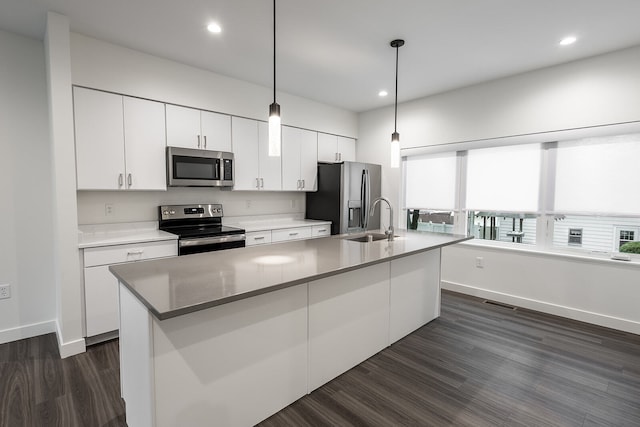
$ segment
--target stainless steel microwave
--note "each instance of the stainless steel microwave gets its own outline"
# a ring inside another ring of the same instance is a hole
[[[171,187],[191,186],[200,187],[224,187],[233,186],[234,182],[234,157],[233,153],[228,152],[194,149],[175,147],[167,147],[167,184]]]

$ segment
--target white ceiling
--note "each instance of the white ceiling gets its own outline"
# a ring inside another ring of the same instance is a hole
[[[279,90],[358,112],[393,104],[395,51],[388,43],[395,38],[404,38],[407,44],[400,49],[399,102],[640,44],[640,0],[278,0],[277,53]],[[0,28],[35,38],[43,38],[47,10],[67,15],[73,31],[268,87],[272,87],[272,1],[264,0],[2,0],[0,4]],[[205,30],[209,20],[217,20],[223,28],[221,35],[212,35]],[[580,38],[575,45],[560,48],[558,41],[570,33]],[[389,96],[383,99],[376,96],[380,89],[389,90]]]

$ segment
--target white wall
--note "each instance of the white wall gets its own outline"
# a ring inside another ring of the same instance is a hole
[[[200,108],[264,121],[268,120],[268,107],[273,101],[273,89],[253,84],[108,43],[76,33],[71,33],[71,52],[73,83],[79,85],[172,103]],[[282,124],[357,138],[357,115],[351,112],[278,91],[277,98],[282,110]],[[269,64],[265,64],[265,73],[271,73]]]
[[[402,149],[554,131],[636,121],[640,118],[640,46],[587,59],[473,86],[401,104],[398,108],[398,128]],[[605,267],[601,264],[577,263],[551,257],[533,258],[529,254],[513,255],[504,251],[498,256],[484,248],[463,249],[456,247],[443,252],[443,281],[456,283],[456,289],[514,303],[536,300],[536,309],[577,318],[575,313],[594,311],[594,315],[582,319],[618,328],[640,320],[626,311],[618,312],[616,306],[627,311],[629,302],[640,299],[640,288],[628,286],[633,275],[637,278],[638,270],[633,271],[617,264]],[[393,125],[393,107],[389,107],[359,114],[357,160],[383,164],[382,194],[390,199],[398,211],[401,206],[401,170],[389,168],[389,143]],[[492,257],[491,273],[462,267],[461,263],[474,262],[475,256]],[[534,280],[523,281],[523,275],[514,273],[514,265],[526,266],[532,262],[542,274],[533,275]],[[612,292],[613,300],[598,300],[611,284],[619,281],[621,288]],[[628,320],[624,322],[601,321],[612,316]],[[397,224],[404,224],[406,217],[399,211]],[[583,274],[571,273],[573,268],[585,269]],[[567,307],[551,310],[554,305]],[[638,334],[637,323],[631,326]]]
[[[69,20],[64,16],[49,11],[47,15],[47,25],[44,42],[47,78],[52,175],[51,180],[51,188],[53,195],[53,206],[49,214],[54,224],[54,265],[55,271],[57,314],[57,337],[61,356],[65,357],[85,351],[83,335],[83,296],[81,283],[78,241],[75,159],[70,57]]]
[[[0,284],[11,284],[11,299],[0,300],[0,343],[55,331],[55,293],[53,251],[53,233],[50,213],[52,209],[50,151],[49,147],[46,79],[43,42],[0,31],[0,122],[0,198],[2,205],[0,216]]]
[[[295,217],[302,217],[305,212],[305,193],[287,192],[236,192],[207,188],[170,188],[167,192],[161,191],[156,192],[146,191],[137,192],[117,191],[78,191],[78,221],[80,225],[145,221],[158,221],[158,206],[165,204],[215,203],[221,203],[223,207],[225,220],[238,219],[245,216],[253,220],[272,215]],[[105,203],[111,204],[114,212],[109,216],[105,216]]]
[[[583,259],[499,248],[490,248],[462,244],[443,248],[442,267],[442,284],[444,288],[539,311],[635,333],[640,335],[640,310],[638,310],[640,265],[620,261]],[[483,257],[484,268],[476,268],[476,257]]]

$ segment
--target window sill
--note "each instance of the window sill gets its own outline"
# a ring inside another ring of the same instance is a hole
[[[471,240],[459,243],[459,245],[476,247],[499,251],[515,251],[515,252],[554,258],[563,258],[576,261],[594,262],[606,264],[606,265],[627,266],[633,268],[640,268],[640,256],[631,254],[631,261],[615,260],[611,259],[611,253],[599,253],[583,252],[575,250],[543,249],[534,246],[505,242],[501,242],[477,239]]]

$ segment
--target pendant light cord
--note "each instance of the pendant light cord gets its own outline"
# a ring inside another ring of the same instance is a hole
[[[274,48],[273,49],[273,76],[274,80],[273,89],[273,95],[274,103],[276,103],[276,0],[273,0],[273,44]]]
[[[397,131],[397,108],[398,100],[397,102],[398,92],[398,66],[399,50],[399,46],[400,45],[396,46],[396,65],[395,86],[395,106],[394,127],[394,133],[398,132]]]

